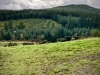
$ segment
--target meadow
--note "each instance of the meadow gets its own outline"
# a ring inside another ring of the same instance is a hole
[[[88,39],[77,40],[66,42],[49,43],[45,44],[37,45],[29,45],[25,46],[21,45],[9,47],[5,47],[1,46],[0,49],[0,75],[100,75],[100,38],[86,38]],[[0,43],[2,43],[1,41]]]

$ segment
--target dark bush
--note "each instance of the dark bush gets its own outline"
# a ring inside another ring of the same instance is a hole
[[[71,41],[72,36],[71,38],[71,36],[66,36],[65,39],[67,41]]]
[[[81,38],[82,37],[79,36],[75,37],[75,40],[77,40]]]
[[[26,45],[28,44],[24,42],[24,43],[21,44]]]
[[[32,43],[30,42],[31,43],[27,42],[21,43],[24,45],[34,45],[33,41]]]
[[[38,44],[44,44],[49,42],[47,40],[44,40]]]
[[[60,42],[65,42],[67,40],[64,38],[60,38],[56,40]]]
[[[8,43],[8,46],[17,46],[17,43],[10,43],[12,42]]]
[[[7,47],[7,45],[4,45],[4,47]]]
[[[91,31],[91,36],[96,37],[100,37],[100,30],[95,30]]]

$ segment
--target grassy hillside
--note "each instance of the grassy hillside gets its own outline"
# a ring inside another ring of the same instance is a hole
[[[18,22],[23,22],[25,26],[30,27],[37,27],[35,28],[39,27],[41,27],[39,28],[50,26],[48,27],[57,26],[61,26],[61,25],[54,21],[49,19],[20,19],[18,20],[12,20],[13,25],[14,27],[20,23]],[[5,22],[9,22],[7,21],[1,21],[0,23],[4,25]]]
[[[31,45],[26,46],[18,45],[20,46],[12,47],[0,47],[0,75],[100,75],[100,38],[90,38],[88,39],[80,40],[68,42],[62,42],[47,44],[41,45],[37,45],[29,46]]]
[[[50,8],[54,10],[58,10],[62,11],[60,10],[69,11],[77,11],[90,12],[97,13],[95,12],[100,12],[100,9],[97,9],[87,5],[81,5],[83,4],[79,5],[77,5],[71,4],[73,5],[60,6],[52,8]]]

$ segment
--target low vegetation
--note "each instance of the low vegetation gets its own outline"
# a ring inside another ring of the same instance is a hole
[[[4,47],[11,46],[17,46],[17,43],[13,43],[11,42],[6,45],[4,45]]]
[[[76,40],[68,42],[62,42],[52,43],[40,45],[28,45],[24,46],[22,45],[7,47],[0,47],[0,75],[100,75],[100,38],[87,38],[89,39],[80,40]]]

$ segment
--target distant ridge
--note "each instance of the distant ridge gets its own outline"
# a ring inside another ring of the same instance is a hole
[[[78,6],[82,7],[91,8],[98,9],[100,8],[96,8],[88,5],[82,4],[71,4],[71,5],[59,6],[57,7],[80,7]]]
[[[71,11],[77,11],[90,12],[100,12],[100,9],[89,6],[90,5],[81,4],[75,5],[77,4],[72,4],[70,5],[60,6],[52,8],[50,9],[58,10]]]

